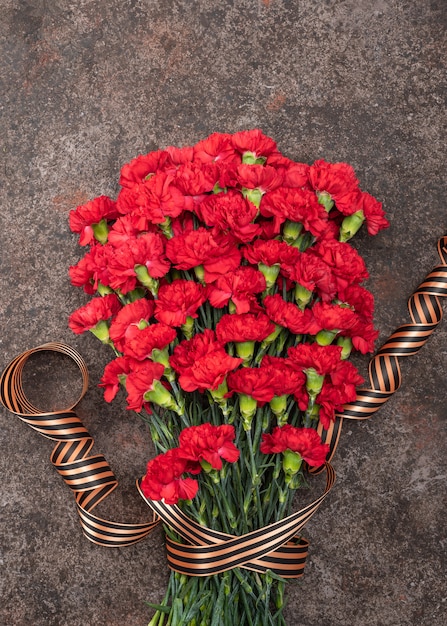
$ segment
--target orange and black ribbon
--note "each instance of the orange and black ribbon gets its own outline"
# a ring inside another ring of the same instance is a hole
[[[335,481],[335,471],[328,462],[325,467],[327,473],[325,490],[320,497],[304,508],[281,520],[241,536],[234,536],[204,527],[189,518],[175,505],[167,505],[162,502],[148,499],[141,490],[140,481],[136,484],[143,498],[162,520],[181,536],[187,543],[179,543],[166,536],[167,557],[170,568],[182,574],[198,576],[207,576],[224,572],[235,567],[239,567],[263,573],[269,570],[285,578],[297,578],[302,576],[308,552],[308,542],[299,536],[299,532],[314,514],[330,491]]]
[[[80,355],[69,346],[59,343],[48,343],[18,355],[7,367],[0,378],[0,399],[3,405],[40,434],[56,443],[50,458],[53,465],[73,492],[83,532],[90,541],[108,547],[117,547],[131,545],[146,537],[160,521],[154,514],[152,522],[143,524],[130,524],[113,522],[94,516],[91,511],[94,507],[111,493],[117,487],[118,482],[104,456],[100,455],[88,456],[95,442],[73,409],[88,389],[88,372],[84,361]],[[22,380],[23,369],[29,357],[33,354],[42,351],[52,351],[65,354],[72,358],[80,369],[83,381],[83,385],[80,397],[73,405],[61,411],[43,412],[30,403],[23,391]]]

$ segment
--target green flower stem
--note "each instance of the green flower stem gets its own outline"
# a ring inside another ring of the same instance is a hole
[[[248,444],[249,458],[251,469],[251,473],[252,493],[255,497],[255,502],[257,507],[259,527],[264,526],[264,519],[262,503],[260,496],[260,491],[259,487],[260,483],[260,478],[258,472],[252,440],[251,435],[251,431],[246,431],[247,442]]]
[[[150,416],[143,413],[139,414],[141,418],[149,427],[152,440],[158,452],[166,452],[172,445],[172,435],[167,427],[159,417],[156,411],[153,410]]]
[[[318,411],[316,414],[313,408],[317,407],[316,402],[316,394],[309,394],[309,399],[308,406],[305,413],[303,420],[303,426],[306,428],[311,428],[315,427],[318,422]]]

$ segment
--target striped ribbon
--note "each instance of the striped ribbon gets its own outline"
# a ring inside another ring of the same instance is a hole
[[[97,544],[109,547],[117,547],[131,545],[146,537],[160,521],[154,513],[152,522],[143,524],[130,524],[113,522],[97,517],[91,513],[92,509],[117,487],[118,482],[104,456],[100,455],[88,456],[95,442],[73,409],[83,396],[88,388],[88,372],[84,361],[80,355],[69,346],[59,343],[47,343],[25,352],[17,357],[7,366],[0,379],[0,399],[3,405],[31,427],[45,437],[56,442],[50,458],[53,465],[73,492],[83,532],[88,539]],[[74,360],[81,372],[83,383],[81,394],[77,401],[67,409],[51,412],[43,412],[30,403],[23,391],[22,380],[23,368],[31,355],[42,351],[51,351],[66,354]]]
[[[400,387],[402,380],[399,358],[414,355],[424,346],[442,319],[443,313],[439,297],[447,297],[447,235],[438,240],[438,252],[441,262],[430,272],[408,300],[408,308],[412,323],[399,326],[386,341],[371,360],[369,364],[369,388],[357,390],[357,397],[353,403],[345,405],[327,431],[319,424],[318,431],[324,442],[329,444],[331,449],[328,460],[333,458],[340,436],[344,419],[366,420],[373,416],[380,408]],[[310,471],[314,473],[324,470],[323,466]]]
[[[170,568],[182,574],[198,576],[207,576],[224,572],[235,567],[240,567],[250,570],[264,573],[269,570],[285,578],[297,578],[302,576],[308,552],[308,541],[298,536],[299,532],[318,509],[335,482],[335,471],[328,462],[325,467],[327,473],[325,490],[321,496],[303,509],[281,520],[241,536],[234,536],[204,527],[189,518],[175,505],[167,505],[162,502],[148,499],[141,490],[140,481],[136,483],[141,495],[158,516],[185,540],[187,544],[176,542],[167,535],[166,539],[167,557]]]

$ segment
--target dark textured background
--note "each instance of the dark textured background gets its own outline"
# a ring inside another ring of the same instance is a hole
[[[83,254],[67,225],[68,211],[100,194],[116,195],[119,167],[135,155],[161,146],[191,144],[215,131],[231,132],[256,127],[275,138],[284,154],[299,161],[346,160],[356,168],[362,187],[383,201],[392,227],[371,240],[362,233],[355,244],[365,258],[371,275],[368,285],[376,297],[376,322],[383,340],[400,324],[408,321],[407,298],[437,261],[436,240],[447,232],[445,205],[446,131],[445,95],[446,3],[442,0],[232,0],[224,1],[152,0],[45,0],[26,1],[0,0],[1,58],[0,243],[1,265],[0,368],[21,351],[53,339],[68,342],[84,355],[91,373],[91,386],[78,411],[120,480],[120,488],[99,511],[122,521],[143,521],[149,514],[132,485],[152,453],[144,426],[119,403],[107,406],[96,386],[110,353],[91,336],[74,337],[67,328],[67,315],[86,301],[83,292],[70,286],[66,269]],[[291,626],[433,626],[447,621],[445,508],[446,498],[446,326],[441,324],[423,351],[403,364],[404,386],[370,422],[347,424],[336,457],[337,487],[306,529],[312,549],[303,581],[289,585],[287,617]],[[50,444],[5,410],[0,411],[1,522],[0,623],[6,626],[144,626],[151,616],[143,600],[160,601],[167,577],[161,532],[129,549],[109,550],[91,545],[81,533],[72,496],[49,462]],[[26,390],[48,404],[76,397],[79,377],[68,362],[38,358],[27,371]]]

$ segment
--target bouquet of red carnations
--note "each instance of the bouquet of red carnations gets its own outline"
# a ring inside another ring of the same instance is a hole
[[[121,386],[126,391],[128,407],[147,421],[158,456],[149,461],[138,489],[165,525],[168,562],[172,571],[165,599],[155,607],[151,626],[284,625],[284,582],[302,575],[308,545],[299,532],[331,487],[335,476],[327,459],[330,454],[329,436],[337,411],[356,399],[356,388],[363,380],[348,359],[352,349],[369,353],[378,334],[372,325],[373,297],[361,284],[368,274],[363,260],[348,241],[364,223],[372,236],[387,225],[380,202],[362,190],[350,165],[319,160],[310,166],[284,157],[273,140],[257,129],[232,134],[215,133],[191,147],[170,147],[137,157],[121,169],[117,200],[102,195],[70,212],[70,226],[89,252],[69,271],[72,283],[94,297],[70,316],[69,325],[76,334],[89,330],[114,350],[115,358],[106,366],[101,383],[107,401],[112,401]],[[322,468],[327,470],[326,491],[314,503],[293,514],[291,504],[297,490],[306,484],[306,474]]]

